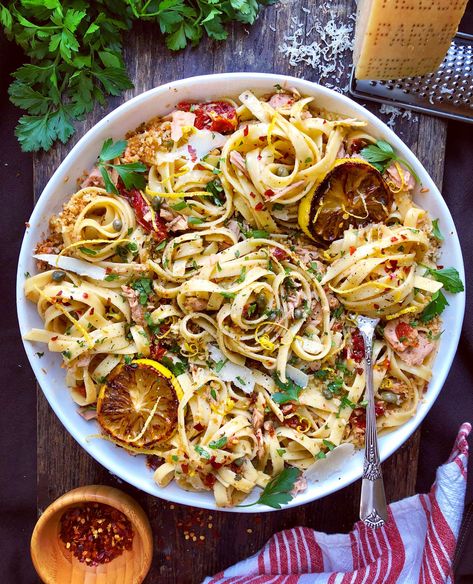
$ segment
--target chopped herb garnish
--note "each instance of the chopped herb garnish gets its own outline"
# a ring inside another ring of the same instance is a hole
[[[357,408],[357,404],[351,401],[347,396],[343,396],[341,399],[340,404],[340,410],[346,407],[349,407],[353,409]]]
[[[199,445],[196,445],[195,447],[195,451],[203,458],[207,460],[209,460],[211,457],[210,453],[209,453],[203,448]]]
[[[327,389],[333,393],[337,394],[338,393],[339,393],[343,386],[343,379],[341,378],[336,378],[336,379],[332,381],[327,385]]]
[[[267,231],[263,230],[250,230],[242,233],[248,238],[264,238],[262,239],[268,238],[270,234]]]
[[[125,364],[128,365],[132,363],[133,359],[134,358],[130,355],[125,355],[124,360]]]
[[[224,447],[227,443],[228,440],[226,436],[222,436],[222,437],[216,440],[209,442],[208,446],[212,449],[220,449]]]
[[[211,389],[210,392],[211,397],[216,401],[217,399],[217,395],[215,390],[213,389]]]
[[[326,455],[324,451],[319,451],[316,456],[315,458],[320,459],[325,459],[326,457]]]
[[[94,250],[86,247],[79,247],[79,251],[80,251],[85,254],[90,256],[94,256],[97,255],[97,251]]]
[[[180,211],[187,207],[187,205],[186,201],[182,201],[174,205],[171,205],[171,208],[176,211]]]
[[[155,251],[161,251],[166,246],[167,242],[166,238],[165,240],[161,241],[155,248]]]
[[[241,270],[240,274],[237,280],[237,283],[243,283],[246,277],[246,268],[244,265]]]
[[[286,452],[286,450],[284,449],[278,449],[276,450],[278,454],[278,455],[282,457]]]
[[[205,222],[204,221],[204,220],[198,217],[196,217],[190,216],[192,217],[188,217],[187,220],[189,225],[199,225]]]
[[[63,356],[67,359],[71,359],[72,354],[71,351],[67,350],[65,350],[61,352]]]
[[[39,357],[37,358],[42,358],[44,356],[44,352],[38,352],[34,353]]]
[[[139,302],[141,305],[145,305],[148,303],[149,297],[153,292],[152,285],[152,280],[148,278],[140,278],[131,284],[132,288],[139,293]]]
[[[324,439],[322,441],[325,446],[331,451],[336,447],[334,443],[328,440]]]
[[[228,299],[232,299],[236,297],[236,293],[230,292],[220,292],[220,293],[224,298]]]
[[[289,379],[285,382],[282,382],[278,375],[274,373],[274,379],[277,387],[283,391],[277,392],[271,396],[274,402],[279,404],[283,404],[292,401],[298,401],[299,396],[303,389],[303,388],[296,384],[293,380]]]
[[[223,360],[219,360],[216,364],[215,362],[215,370],[218,374],[219,373],[228,361],[228,359],[221,359]]]
[[[119,278],[119,275],[115,274],[109,274],[103,279],[106,281],[113,281]]]

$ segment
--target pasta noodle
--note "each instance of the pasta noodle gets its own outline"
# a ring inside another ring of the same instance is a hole
[[[35,252],[75,258],[106,269],[104,281],[39,262],[39,272],[25,280],[25,295],[35,304],[44,326],[27,332],[26,340],[47,344],[49,350],[63,355],[66,383],[76,404],[93,412],[102,386],[117,368],[137,357],[153,358],[172,370],[183,391],[178,407],[176,428],[167,442],[148,448],[120,444],[133,454],[154,454],[159,462],[153,478],[163,488],[173,480],[186,490],[212,491],[218,506],[238,505],[256,486],[263,487],[289,464],[305,470],[342,442],[363,444],[365,419],[364,404],[365,375],[361,342],[354,320],[355,312],[382,318],[374,346],[374,380],[379,431],[388,431],[412,418],[429,380],[440,327],[438,318],[418,319],[442,284],[426,272],[426,266],[434,268],[438,246],[428,214],[412,201],[413,178],[398,161],[382,172],[393,197],[384,222],[357,221],[348,224],[341,237],[325,247],[307,238],[298,227],[299,203],[314,193],[339,159],[360,158],[360,149],[377,141],[365,128],[365,122],[317,110],[316,101],[285,90],[260,98],[246,90],[236,102],[226,99],[210,104],[180,104],[169,117],[154,119],[131,134],[115,165],[145,164],[145,187],[128,186],[112,173],[113,190],[105,185],[96,168],[50,223],[51,233]]]

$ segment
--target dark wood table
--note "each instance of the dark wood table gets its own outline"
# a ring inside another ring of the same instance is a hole
[[[360,483],[356,483],[326,498],[304,506],[269,514],[240,514],[206,511],[166,502],[143,493],[117,479],[82,450],[63,427],[38,389],[37,412],[37,503],[39,512],[60,495],[77,486],[98,483],[116,486],[133,495],[143,506],[151,520],[155,541],[154,560],[146,583],[195,583],[256,552],[274,532],[300,524],[327,532],[348,531],[358,518]],[[201,74],[241,71],[272,72],[293,75],[317,82],[318,77],[310,66],[290,67],[287,57],[278,51],[293,16],[304,23],[308,31],[312,25],[311,17],[303,8],[318,12],[318,19],[330,17],[322,9],[323,2],[306,0],[299,2],[284,1],[265,9],[257,23],[247,30],[235,25],[225,43],[203,41],[197,49],[191,49],[175,54],[166,49],[155,25],[136,26],[125,41],[125,59],[135,87],[120,98],[112,98],[105,109],[97,107],[80,126],[75,138],[64,146],[59,146],[45,154],[37,154],[34,159],[34,183],[36,197],[40,194],[49,178],[80,136],[107,113],[124,101],[146,90],[170,81]],[[433,117],[417,115],[415,121],[398,118],[394,128],[419,158],[440,188],[442,183],[447,123]],[[384,464],[387,499],[391,502],[413,494],[416,480],[420,435],[419,430]],[[339,19],[344,20],[354,11],[354,4],[338,0],[336,11]],[[343,75],[338,80],[341,88],[346,86],[351,56],[347,54]],[[367,105],[368,109],[377,113],[378,106]],[[431,148],[434,143],[436,154],[433,158]],[[222,77],[222,94],[226,93]]]

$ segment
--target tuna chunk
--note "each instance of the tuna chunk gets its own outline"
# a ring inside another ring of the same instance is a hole
[[[412,346],[407,348],[400,356],[403,361],[409,365],[413,366],[417,366],[421,365],[427,356],[434,350],[435,344],[427,340],[425,336],[420,333],[417,340],[418,341],[416,346]]]
[[[131,313],[131,318],[136,324],[144,326],[146,324],[144,316],[145,312],[145,308],[139,302],[139,295],[137,291],[128,286],[123,285],[122,288],[123,294],[126,298],[129,304]]]
[[[405,363],[412,366],[416,366],[421,365],[427,356],[434,350],[435,344],[427,340],[426,336],[418,331],[408,323],[400,319],[396,319],[388,323],[384,330],[384,337],[388,343]]]
[[[194,113],[190,112],[178,111],[174,111],[172,114],[171,131],[171,139],[176,142],[182,138],[183,134],[183,128],[187,126],[194,126],[194,122],[196,117]]]
[[[269,101],[269,105],[275,109],[278,109],[286,107],[294,103],[294,97],[287,94],[281,93],[277,93],[272,95]]]

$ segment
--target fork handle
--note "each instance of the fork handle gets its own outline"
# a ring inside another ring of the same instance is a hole
[[[387,508],[379,454],[378,450],[374,394],[372,360],[372,343],[373,337],[367,335],[361,330],[365,348],[366,393],[367,397],[366,418],[365,448],[360,507],[360,519],[368,526],[374,528],[383,526],[387,520]]]

